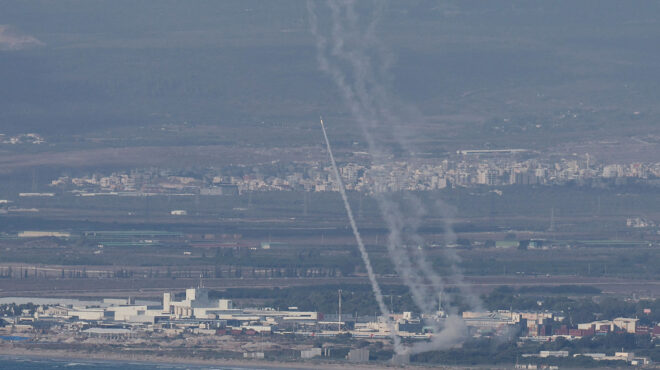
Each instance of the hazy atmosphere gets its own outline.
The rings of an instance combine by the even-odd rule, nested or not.
[[[260,368],[513,368],[651,367],[660,361],[660,105],[660,3],[652,1],[381,1],[377,0],[169,1],[0,0],[0,368],[56,369],[75,361],[87,369],[219,367]]]

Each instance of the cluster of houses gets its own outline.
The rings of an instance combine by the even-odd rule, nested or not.
[[[634,352],[629,352],[619,351],[621,352],[616,352],[612,355],[608,355],[604,353],[579,353],[573,354],[573,358],[582,357],[590,358],[596,361],[619,361],[626,362],[632,366],[645,366],[649,365],[653,362],[647,357],[636,356]],[[564,350],[552,351],[545,351],[541,351],[537,354],[524,354],[522,358],[530,358],[534,357],[543,358],[549,358],[553,357],[558,358],[569,358],[569,351]],[[539,365],[529,364],[517,364],[515,368],[530,369],[537,369]]]
[[[476,312],[465,311],[462,315],[467,326],[474,328],[481,332],[497,331],[512,326],[518,326],[523,339],[546,341],[562,337],[570,340],[599,334],[616,333],[627,333],[641,335],[650,335],[654,337],[660,337],[660,325],[652,326],[639,325],[639,319],[619,317],[612,320],[602,320],[578,324],[576,328],[570,328],[566,325],[556,324],[565,320],[565,316],[562,312],[542,311],[521,311],[499,310],[498,311]]]
[[[573,340],[596,335],[605,335],[609,333],[625,333],[639,335],[649,335],[653,337],[660,337],[660,324],[652,327],[639,324],[640,319],[619,317],[612,320],[602,320],[577,324],[577,328],[570,328],[566,325],[559,325],[565,318],[563,313],[554,312],[518,311],[501,310],[494,312],[463,312],[463,318],[467,326],[472,328],[476,335],[515,329],[520,333],[520,339],[541,342],[547,342],[562,338],[569,340]],[[633,366],[651,365],[651,360],[647,357],[636,356],[633,352],[625,352],[621,351],[610,355],[603,353],[583,353],[573,354],[574,357],[585,356],[597,361],[624,361]],[[536,357],[540,358],[557,357],[569,357],[569,351],[541,351],[537,354],[527,354],[522,357]],[[515,368],[538,369],[536,364],[520,364]]]

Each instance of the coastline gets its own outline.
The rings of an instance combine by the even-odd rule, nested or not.
[[[370,370],[386,367],[402,369],[403,366],[388,365],[383,363],[373,364],[344,363],[305,362],[258,361],[252,360],[236,360],[198,359],[186,357],[174,357],[165,355],[161,356],[151,354],[143,355],[137,355],[128,353],[106,352],[93,353],[71,350],[28,349],[17,346],[0,345],[0,356],[71,361],[76,360],[118,362],[124,363],[128,362],[149,365],[186,365],[203,367],[204,366],[213,366],[252,369],[284,369],[307,370],[314,369],[319,370],[358,369]],[[422,370],[432,368],[428,367],[411,365],[406,367]],[[431,367],[435,369],[448,369],[452,367]]]

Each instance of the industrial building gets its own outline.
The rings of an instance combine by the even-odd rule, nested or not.
[[[164,293],[163,298],[163,313],[172,315],[176,318],[209,318],[209,315],[213,315],[219,313],[232,310],[232,301],[224,299],[210,300],[208,294],[208,290],[204,288],[192,288],[185,291],[185,299],[181,301],[174,301],[171,293]]]

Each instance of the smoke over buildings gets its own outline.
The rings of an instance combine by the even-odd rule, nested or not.
[[[415,109],[397,100],[387,87],[391,78],[388,71],[392,56],[375,35],[380,16],[384,10],[381,3],[374,3],[367,15],[358,10],[354,1],[331,1],[319,6],[312,2],[308,3],[311,30],[316,40],[318,64],[321,70],[330,76],[339,90],[356,123],[356,129],[361,129],[376,168],[383,168],[391,159],[395,150],[408,156],[412,155],[410,139],[414,134],[409,128],[409,123],[423,119]],[[451,265],[451,276],[446,278],[437,274],[422,249],[424,241],[417,231],[429,209],[414,195],[410,193],[399,195],[387,192],[382,192],[375,195],[383,217],[389,231],[386,246],[397,273],[408,287],[415,303],[424,314],[430,314],[438,310],[438,297],[443,294],[446,280],[459,286],[462,299],[473,307],[478,309],[479,301],[470,291],[456,265],[459,257],[447,250],[445,254],[447,260]],[[445,301],[442,308],[450,315],[446,320],[428,322],[434,333],[432,341],[424,344],[417,344],[409,348],[397,348],[397,352],[415,353],[452,347],[458,344],[465,338],[467,333],[453,303]],[[451,218],[446,206],[439,202],[435,205],[444,214],[446,243],[452,242]],[[386,178],[385,173],[375,174],[376,187]],[[350,208],[343,194],[351,220]],[[378,299],[379,289],[373,289]]]

